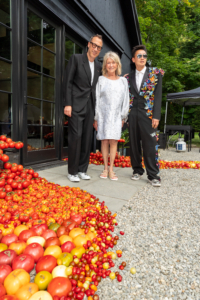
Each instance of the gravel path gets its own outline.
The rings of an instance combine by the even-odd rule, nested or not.
[[[200,157],[199,148],[192,148],[192,151],[180,152],[176,152],[176,149],[171,147],[172,148],[170,148],[166,150],[160,150],[160,158],[164,160],[170,160],[168,161],[177,160],[183,160],[200,161]]]
[[[117,219],[119,226],[116,227],[115,233],[123,230],[125,235],[121,236],[115,250],[119,249],[123,250],[122,258],[116,259],[116,266],[111,270],[119,271],[123,278],[121,283],[107,279],[103,280],[98,289],[98,293],[101,300],[153,299],[157,300],[200,299],[200,244],[199,240],[200,232],[200,171],[191,169],[187,170],[175,169],[169,170],[161,170],[162,184],[160,188],[153,187],[148,184],[127,203],[118,214]],[[200,153],[193,150],[190,154],[165,151],[161,151],[161,159],[176,160],[182,159],[189,160],[200,160]],[[121,261],[126,261],[127,265],[125,269],[121,272],[118,268]],[[130,274],[130,267],[135,267],[138,272],[134,275]]]

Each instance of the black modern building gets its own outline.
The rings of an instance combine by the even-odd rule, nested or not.
[[[104,39],[104,46],[99,58],[100,62],[105,53],[111,50],[117,52],[121,57],[123,69],[123,73],[129,72],[131,67],[131,48],[141,42],[137,14],[134,0],[0,0],[0,134],[5,134],[16,141],[20,140],[24,142],[24,147],[21,154],[21,162],[25,165],[57,163],[67,156],[67,148],[68,122],[63,113],[62,92],[64,84],[63,79],[64,70],[70,56],[74,53],[81,53],[86,50],[87,42],[94,33],[102,34]]]

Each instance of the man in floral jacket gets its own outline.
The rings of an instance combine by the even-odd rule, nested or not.
[[[163,70],[146,66],[147,60],[147,51],[145,45],[138,45],[132,49],[132,60],[135,65],[135,69],[126,77],[129,83],[130,100],[129,121],[130,146],[131,154],[131,162],[133,170],[132,180],[139,180],[144,172],[142,165],[142,156],[143,156],[149,182],[154,186],[161,186],[161,182],[159,174],[158,149],[157,140],[158,140],[157,127],[158,127],[161,113],[162,89],[162,75],[164,74]]]

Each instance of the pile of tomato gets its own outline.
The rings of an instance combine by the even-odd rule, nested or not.
[[[176,169],[180,168],[181,169],[200,169],[200,161],[185,161],[181,160],[177,161],[173,161],[159,160],[159,163],[160,169],[172,169],[172,168]],[[124,168],[127,167],[131,167],[131,163],[130,156],[121,156],[116,153],[116,156],[114,162],[115,167],[120,167]],[[102,165],[104,164],[103,157],[101,152],[96,152],[98,153],[90,153],[90,159],[89,163],[92,164],[98,165]],[[142,164],[145,169],[144,163],[144,160],[142,160]],[[110,165],[110,163],[107,164]],[[109,160],[110,162],[110,157]]]
[[[121,265],[118,272],[111,272],[111,268],[115,266],[114,260],[122,256],[122,250],[112,251],[117,244],[119,237],[113,234],[117,222],[114,215],[109,211],[104,202],[100,202],[96,197],[79,188],[62,187],[39,177],[38,173],[31,169],[24,169],[22,165],[12,164],[6,162],[0,172],[0,296],[0,300],[83,300],[86,294],[89,300],[98,300],[100,296],[96,293],[100,281],[108,276],[113,280],[121,281],[122,277],[119,272],[127,265],[124,261]],[[36,275],[31,278],[30,272]]]

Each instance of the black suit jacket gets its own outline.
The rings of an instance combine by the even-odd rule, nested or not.
[[[101,65],[95,61],[93,84],[91,86],[91,72],[88,59],[86,52],[85,54],[75,54],[71,56],[65,71],[64,82],[64,101],[63,106],[72,106],[72,110],[79,112],[84,108],[88,101],[91,96],[95,108],[96,97],[95,96],[96,89],[96,85],[98,78],[101,74]]]
[[[153,115],[153,119],[157,119],[160,120],[161,115],[161,111],[162,93],[162,76],[160,72],[157,76],[158,77],[158,81],[154,92],[154,100]],[[149,67],[147,67],[141,84],[140,91],[138,92],[136,81],[135,77],[136,77],[135,73],[136,71],[134,70],[131,72],[129,77],[130,83],[130,91],[134,96],[134,100],[132,101],[136,100],[140,101],[144,103],[146,102],[144,98],[144,97],[139,95],[140,92],[142,87],[143,87],[144,83],[148,78],[149,71]]]

